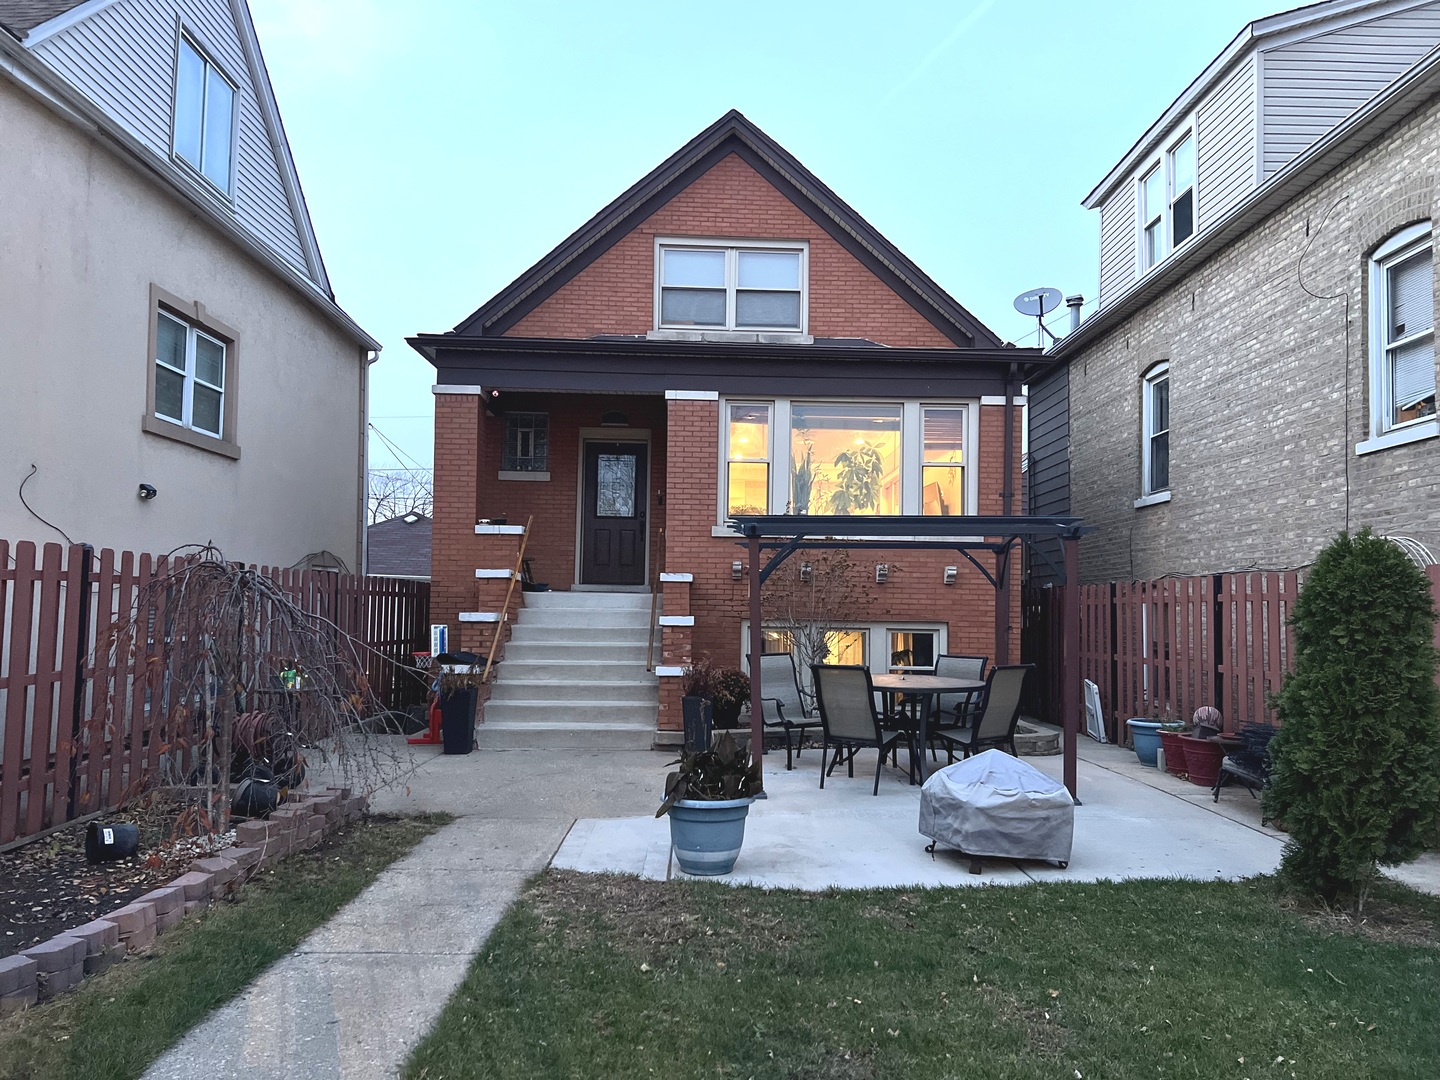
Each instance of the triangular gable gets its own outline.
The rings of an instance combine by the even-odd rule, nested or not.
[[[730,155],[736,155],[957,346],[998,348],[1001,341],[814,175],[739,112],[731,110],[627,191],[455,328],[455,334],[491,337],[505,333],[643,222]]]
[[[170,158],[170,116],[177,14],[232,79],[240,83],[234,214],[240,224],[334,299],[247,4],[239,0],[89,0],[27,30],[24,47],[162,158]]]

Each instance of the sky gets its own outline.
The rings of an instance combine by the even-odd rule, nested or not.
[[[1001,338],[1028,346],[1036,341],[1035,321],[1012,309],[1014,296],[1043,285],[1095,299],[1098,279],[1098,214],[1079,203],[1172,101],[1248,22],[1285,9],[1284,0],[969,0],[863,3],[840,0],[734,0],[720,7],[666,0],[249,0],[337,302],[385,346],[372,371],[371,466],[381,468],[432,466],[433,368],[405,343],[407,334],[448,331],[543,256],[595,213],[732,107],[777,140]]]

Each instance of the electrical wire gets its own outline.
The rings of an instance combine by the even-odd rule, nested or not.
[[[28,482],[38,471],[38,466],[32,462],[31,470],[21,482],[17,494],[22,504],[29,513],[43,524],[59,533],[65,540],[67,544],[71,546],[75,543],[63,529],[38,514],[30,505],[23,494],[24,488]]]
[[[383,433],[373,422],[368,422],[368,427],[402,464],[408,459],[414,471],[429,473],[430,469],[420,464],[418,460],[399,448],[397,444]]]

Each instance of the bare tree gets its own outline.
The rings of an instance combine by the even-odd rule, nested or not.
[[[413,469],[375,469],[368,472],[367,525],[412,513],[433,517],[433,470]]]
[[[844,550],[804,552],[793,557],[768,579],[762,592],[762,610],[766,629],[782,631],[788,636],[808,707],[813,707],[813,694],[806,676],[811,664],[823,664],[829,659],[834,633],[863,619],[870,606],[873,594],[867,579]]]

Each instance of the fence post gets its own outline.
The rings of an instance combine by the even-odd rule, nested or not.
[[[71,750],[69,759],[66,820],[73,820],[77,815],[78,769],[80,753],[80,738],[83,726],[85,673],[92,601],[91,592],[91,565],[94,553],[92,545],[84,544],[80,548],[79,588],[76,600],[78,631],[76,641],[74,661],[74,698],[72,710]]]
[[[1109,631],[1109,699],[1111,703],[1114,722],[1108,734],[1113,743],[1122,745],[1129,729],[1123,722],[1124,718],[1120,715],[1119,700],[1120,685],[1118,655],[1119,625],[1117,599],[1117,583],[1111,582],[1108,587],[1109,597],[1108,613]]]
[[[1226,681],[1222,670],[1225,661],[1224,648],[1224,604],[1222,598],[1222,574],[1213,574],[1212,579],[1212,625],[1213,645],[1212,652],[1213,674],[1213,686],[1215,706],[1221,713],[1222,717],[1227,715],[1224,699]]]

